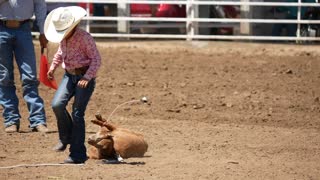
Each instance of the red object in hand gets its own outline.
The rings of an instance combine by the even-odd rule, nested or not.
[[[46,56],[42,53],[41,52],[40,68],[39,77],[39,81],[43,83],[45,85],[51,88],[56,89],[58,88],[57,84],[55,80],[49,80],[47,77],[47,73],[49,69],[48,66],[48,61]],[[43,53],[43,50],[42,51]]]

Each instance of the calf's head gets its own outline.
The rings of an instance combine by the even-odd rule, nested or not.
[[[97,133],[90,136],[88,140],[88,143],[93,146],[96,147],[101,154],[102,155],[107,157],[111,157],[115,154],[114,147],[113,148],[114,144],[113,137],[107,129],[102,127]]]

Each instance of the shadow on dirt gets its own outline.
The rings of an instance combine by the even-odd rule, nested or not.
[[[138,162],[131,162],[119,161],[115,159],[103,159],[98,163],[103,164],[119,164],[134,165],[143,165],[147,164],[144,162],[140,162],[142,161]]]

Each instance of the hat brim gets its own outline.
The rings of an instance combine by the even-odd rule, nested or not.
[[[78,6],[71,6],[67,7],[62,7],[69,10],[71,10],[70,11],[75,19],[71,26],[66,29],[67,30],[61,31],[57,31],[52,21],[52,16],[56,9],[52,10],[47,16],[45,22],[44,29],[44,33],[48,41],[55,43],[60,43],[64,38],[74,27],[78,25],[83,17],[87,14],[85,10],[82,8]]]

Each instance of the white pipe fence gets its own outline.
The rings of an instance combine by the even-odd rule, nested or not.
[[[306,24],[320,24],[320,20],[312,20],[300,19],[301,7],[320,7],[320,3],[302,3],[300,0],[296,3],[274,2],[250,2],[249,0],[227,1],[214,1],[188,0],[174,1],[170,0],[166,1],[148,0],[62,0],[46,0],[47,3],[87,3],[87,7],[88,15],[82,20],[86,22],[86,29],[89,33],[92,27],[99,28],[119,28],[120,25],[125,27],[121,29],[127,29],[128,31],[113,33],[95,33],[91,32],[94,37],[115,38],[155,38],[178,39],[194,40],[199,39],[209,39],[248,40],[287,40],[300,42],[303,41],[320,41],[320,37],[303,37],[300,35],[301,25]],[[247,7],[250,11],[252,7],[279,7],[283,6],[290,7],[297,7],[298,13],[297,19],[273,19],[239,18],[203,18],[199,17],[199,6],[209,6],[214,5],[220,6],[223,5],[230,5],[234,6]],[[292,24],[297,24],[297,36],[290,37],[288,36],[261,36],[253,35],[249,32],[248,34],[220,35],[203,35],[199,34],[199,28],[220,27],[238,27],[244,24],[248,26],[254,23],[275,24],[281,23]],[[186,5],[186,18],[168,18],[146,17],[130,17],[129,4],[171,4]],[[114,4],[118,5],[118,11],[121,4],[127,5],[121,7],[128,7],[123,10],[127,16],[119,16],[115,17],[107,16],[92,16],[89,12],[89,3],[95,3]],[[129,28],[138,28],[141,27],[146,27],[163,28],[168,27],[185,28],[185,33],[181,34],[135,34],[130,32]],[[131,24],[128,22],[158,22],[160,23],[146,24]],[[105,21],[112,21],[109,23],[103,23]],[[101,21],[102,23],[93,23]]]

